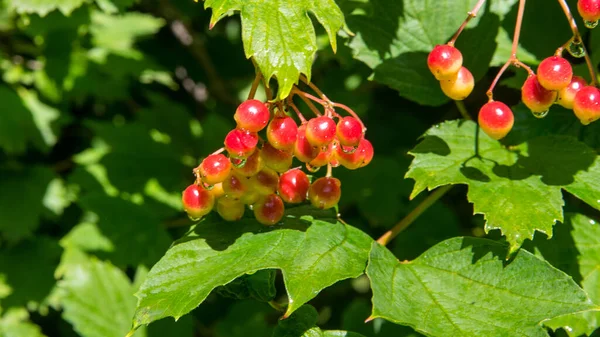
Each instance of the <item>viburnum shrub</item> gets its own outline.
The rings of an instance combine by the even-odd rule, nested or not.
[[[262,2],[204,1],[213,10],[210,27],[230,12],[241,11],[244,49],[257,73],[246,98],[232,113],[236,127],[224,135],[223,148],[209,150],[193,171],[193,181],[182,193],[183,209],[196,224],[183,240],[178,241],[152,269],[139,291],[133,330],[166,316],[181,317],[203,302],[212,290],[238,298],[255,298],[278,310],[282,320],[272,336],[360,336],[346,331],[324,331],[316,327],[317,313],[307,302],[334,282],[367,274],[372,314],[360,316],[360,321],[383,320],[412,327],[416,332],[429,336],[548,336],[547,328],[564,328],[570,336],[586,335],[598,327],[600,228],[591,218],[578,214],[563,215],[563,190],[595,209],[600,210],[600,167],[598,135],[587,133],[586,126],[600,119],[600,91],[597,87],[596,67],[566,0],[545,1],[536,8],[552,3],[571,29],[557,45],[543,47],[556,52],[543,54],[531,42],[520,44],[524,24],[526,0],[514,1],[514,21],[506,21],[510,5],[483,1],[431,1],[369,2],[368,11],[357,5],[352,27],[346,27],[343,13],[332,1]],[[415,181],[410,200],[426,189],[434,191],[410,207],[405,217],[375,240],[341,219],[346,215],[339,205],[346,198],[371,205],[367,212],[376,212],[389,201],[404,213],[392,181],[399,180],[394,157],[399,149],[376,155],[373,144],[365,138],[366,125],[352,108],[329,98],[341,93],[326,93],[311,80],[311,66],[316,46],[308,11],[324,26],[335,51],[335,33],[342,29],[356,57],[375,71],[372,78],[396,89],[404,97],[422,104],[438,106],[452,99],[463,119],[439,122],[423,134],[414,149],[408,152],[413,158],[405,177]],[[485,225],[472,230],[475,237],[450,237],[444,231],[444,209],[432,230],[438,243],[410,261],[400,261],[385,246],[456,184],[468,185],[467,198],[476,214],[483,214]],[[549,264],[564,252],[533,240],[536,230],[551,239],[556,221],[570,225],[555,235],[573,230],[581,267],[577,280],[566,274],[568,262],[559,262],[562,272]],[[579,0],[576,7],[587,28],[594,28],[600,17],[600,1]],[[395,144],[410,128],[395,128],[376,136],[376,144]],[[281,269],[287,295],[283,301],[274,299],[273,269]],[[369,29],[366,12],[388,18],[386,29]],[[380,131],[405,110],[378,112]],[[426,231],[416,231],[393,250],[400,255]],[[488,66],[499,68],[484,92],[478,88]],[[462,24],[454,16],[465,6],[473,6]],[[502,240],[476,238],[500,229]],[[269,10],[277,6],[265,23],[254,16]],[[507,22],[514,23],[512,43],[507,36]],[[532,253],[522,247],[528,239],[536,243]],[[467,108],[473,106],[479,111],[475,123]],[[273,47],[282,41],[288,43],[283,51]],[[266,99],[256,98],[261,87]],[[399,332],[380,336],[405,336]],[[311,29],[298,29],[300,22]],[[482,10],[487,14],[474,20]]]

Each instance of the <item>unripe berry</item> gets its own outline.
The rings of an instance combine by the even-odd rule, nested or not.
[[[249,179],[241,175],[236,173],[232,173],[223,183],[223,189],[226,195],[228,195],[233,198],[240,198],[249,191]]]
[[[247,131],[240,129],[234,129],[226,135],[224,142],[225,147],[229,154],[233,158],[246,158],[252,154],[255,150],[258,143],[258,136],[256,133]]]
[[[316,147],[322,147],[329,144],[335,138],[336,132],[336,125],[332,118],[325,116],[319,116],[309,120],[306,126],[306,138],[310,144]]]
[[[289,151],[293,149],[297,137],[298,127],[295,121],[290,117],[287,116],[283,117],[276,117],[272,119],[267,128],[267,138],[270,144],[275,148],[284,151]]]
[[[239,105],[234,115],[234,118],[237,123],[238,128],[244,129],[251,132],[257,132],[263,129],[269,121],[270,117],[270,113],[265,104],[258,100],[251,99],[245,101]]]
[[[234,199],[228,196],[223,197],[218,199],[216,208],[219,215],[226,221],[236,221],[240,220],[243,216],[245,211],[245,207],[244,203],[239,200]]]
[[[340,145],[346,146],[357,147],[364,134],[362,125],[356,118],[352,117],[342,117],[338,122],[336,128],[336,136]]]
[[[474,87],[474,80],[473,76],[469,70],[465,67],[461,67],[457,74],[453,77],[449,79],[441,80],[440,83],[441,88],[445,95],[454,100],[463,100],[469,96],[472,91]]]
[[[600,0],[579,0],[577,4],[578,11],[581,16],[585,21],[594,22],[600,20]]]
[[[586,86],[578,91],[575,97],[573,105],[573,110],[575,114],[579,119],[583,125],[586,125],[599,119],[600,119],[600,90],[593,86]]]
[[[213,185],[211,189],[209,191],[213,196],[215,199],[216,200],[226,194],[223,188],[223,183],[218,183],[214,185]]]
[[[439,80],[453,78],[462,67],[463,58],[461,52],[453,46],[445,45],[437,45],[430,53],[427,60],[428,67],[434,76]]]
[[[270,194],[262,197],[253,205],[253,210],[256,220],[260,223],[264,225],[270,226],[275,224],[281,220],[284,214],[284,205],[282,199],[278,195],[274,194]]]
[[[198,219],[207,214],[213,209],[215,200],[213,195],[207,190],[195,184],[189,186],[183,191],[182,196],[182,202],[184,210],[187,212],[188,216],[194,219]]]
[[[231,163],[227,157],[222,154],[212,154],[205,158],[198,167],[198,171],[203,182],[207,184],[212,185],[222,182],[226,179],[229,174],[231,170]]]
[[[341,196],[341,182],[337,178],[329,177],[322,177],[313,182],[310,187],[308,193],[308,197],[312,205],[317,208],[326,209],[334,207],[339,201]]]
[[[310,182],[306,174],[301,169],[292,169],[281,175],[279,179],[277,190],[284,202],[291,203],[300,203],[306,200],[309,187],[310,187]]]
[[[538,67],[537,72],[537,77],[540,84],[547,90],[560,90],[568,86],[573,76],[573,71],[569,62],[564,58],[557,56],[552,56],[543,60]]]
[[[257,150],[253,153],[246,159],[232,159],[234,166],[233,170],[243,176],[248,177],[254,176],[256,174],[262,169],[264,165],[262,160],[261,151],[257,149]]]
[[[252,178],[253,190],[262,195],[271,194],[276,192],[279,181],[279,175],[273,170],[269,168],[264,168],[259,172]]]
[[[494,139],[498,140],[506,136],[512,128],[514,123],[514,116],[510,108],[504,103],[496,101],[491,101],[482,106],[479,112],[478,120],[480,128],[489,136]]]
[[[562,106],[568,109],[572,109],[576,93],[582,88],[587,85],[586,81],[582,78],[578,76],[573,76],[573,77],[569,85],[558,92],[557,103]]]
[[[279,150],[271,146],[269,143],[265,142],[261,150],[261,154],[264,164],[268,167],[280,173],[287,171],[291,167],[293,160],[293,155],[287,152]]]
[[[307,163],[311,161],[318,155],[319,151],[319,147],[315,147],[307,140],[306,133],[306,124],[302,124],[298,130],[297,138],[294,149],[294,154],[298,160],[302,162]]]
[[[536,113],[540,113],[548,111],[549,109],[556,100],[557,96],[557,92],[548,90],[543,87],[539,82],[536,75],[532,75],[527,78],[523,85],[521,89],[522,93],[522,101],[532,112]]]

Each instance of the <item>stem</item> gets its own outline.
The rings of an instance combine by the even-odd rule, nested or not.
[[[221,148],[213,152],[212,155],[218,154],[224,152],[225,150],[224,146],[223,148],[222,146]]]
[[[260,82],[262,78],[262,74],[258,71],[257,71],[254,79],[249,93],[247,99],[252,99],[254,98]]]
[[[291,100],[290,99],[287,103],[287,105],[293,109],[296,113],[298,117],[302,124],[306,123],[307,121],[305,117],[303,115]]]
[[[585,60],[591,77],[591,85],[596,85],[597,79],[595,69],[593,64],[590,58],[585,45],[583,42],[575,20],[566,1],[567,0],[558,0],[559,3],[568,21],[573,34],[573,38],[567,43],[567,45],[571,43],[581,43],[582,47],[583,47]]]
[[[502,67],[494,79],[486,93],[490,101],[494,100],[493,99],[493,90],[497,84],[499,80],[508,67],[508,66],[513,65],[517,67],[522,67],[529,72],[530,76],[534,74],[533,70],[522,62],[518,60],[517,56],[517,52],[522,24],[523,19],[526,0],[519,0],[519,5],[513,38],[511,53],[510,57],[507,61]]]
[[[329,162],[327,165],[327,168],[326,177],[331,177],[332,175],[332,166]]]
[[[293,94],[296,94],[306,103],[316,116],[321,116],[321,114],[314,104],[309,100],[305,97],[305,95],[313,96],[304,92],[303,92],[296,88],[295,88],[291,90]]]
[[[473,119],[469,114],[467,110],[463,101],[455,101],[455,103],[462,117],[466,120],[472,121]]]
[[[300,78],[305,84],[306,84],[316,93],[320,96],[320,97],[325,98],[325,96],[323,92],[315,85],[313,83],[309,82],[305,75],[302,75],[301,73]]]
[[[452,188],[453,185],[446,185],[436,190],[432,193],[418,205],[407,215],[390,230],[381,236],[377,241],[380,244],[385,246],[392,240],[400,233],[404,230],[426,210],[432,205],[441,197]]]
[[[459,36],[467,25],[471,19],[475,18],[478,12],[481,8],[482,6],[485,2],[485,0],[479,0],[473,9],[469,12],[467,17],[461,25],[457,31],[451,39],[447,44],[450,46],[454,46],[454,44]]]

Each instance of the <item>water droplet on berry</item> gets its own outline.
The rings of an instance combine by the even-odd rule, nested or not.
[[[239,158],[232,158],[231,161],[233,166],[237,168],[243,168],[245,165],[247,161],[247,159],[245,158],[237,159]]]
[[[598,21],[589,21],[585,20],[584,23],[585,27],[591,29],[595,28],[598,24]]]
[[[314,173],[318,171],[319,171],[320,167],[316,167],[311,165],[308,163],[306,163],[306,167],[309,172]]]
[[[200,220],[202,218],[191,217],[193,216],[188,215],[188,217],[191,221],[196,222]]]
[[[585,56],[585,50],[582,42],[573,40],[569,43],[567,50],[573,57],[580,58]]]
[[[546,117],[548,113],[548,110],[540,112],[532,112],[533,116],[537,118],[541,118],[539,119]]]

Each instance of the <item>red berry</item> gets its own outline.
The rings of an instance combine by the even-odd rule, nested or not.
[[[366,139],[364,139],[359,146],[359,150],[362,151],[363,155],[364,155],[363,162],[361,165],[361,167],[367,166],[372,160],[374,156],[374,149],[371,143],[371,142]]]
[[[569,85],[558,92],[557,103],[564,107],[568,109],[572,109],[576,93],[582,88],[587,85],[586,81],[582,78],[578,76],[573,76],[571,81]]]
[[[560,90],[568,86],[573,76],[573,71],[569,62],[564,58],[557,56],[552,56],[543,60],[538,67],[537,72],[537,77],[540,84],[547,90]]]
[[[585,21],[594,22],[600,20],[600,0],[579,0],[577,4],[578,11],[581,16]]]
[[[322,147],[329,144],[335,138],[336,132],[336,125],[332,118],[325,116],[319,116],[312,119],[308,121],[306,128],[306,138],[310,144],[316,147]]]
[[[312,205],[318,208],[325,209],[331,208],[335,206],[339,201],[341,196],[341,182],[337,178],[329,177],[322,177],[313,182],[310,187],[308,193],[308,197]]]
[[[270,113],[265,104],[258,100],[251,99],[245,101],[239,105],[234,115],[234,118],[239,128],[252,132],[257,132],[263,129],[268,124],[270,117]]]
[[[496,101],[491,101],[482,106],[479,112],[478,120],[480,128],[489,136],[494,139],[498,140],[506,136],[512,128],[514,123],[514,116],[510,108],[504,103]]]
[[[434,76],[439,80],[453,78],[462,67],[463,58],[461,52],[453,46],[445,45],[437,45],[430,53],[427,60],[428,67]]]
[[[335,157],[339,164],[348,169],[353,170],[358,169],[362,165],[364,158],[364,152],[360,148],[360,144],[358,148],[354,148],[338,146],[335,149]]]
[[[198,168],[198,172],[199,172],[203,182],[207,184],[212,185],[222,182],[226,179],[229,174],[231,170],[231,163],[227,157],[222,154],[212,154],[205,158],[201,163]]]
[[[364,134],[362,125],[356,118],[352,117],[342,117],[338,122],[336,128],[336,135],[338,140],[341,145],[346,146],[352,146],[354,147],[358,145]]]
[[[234,166],[233,170],[243,176],[248,177],[254,176],[256,174],[262,169],[264,165],[262,160],[261,151],[257,149],[254,153],[251,154],[248,158],[244,159],[239,159],[233,158],[231,160]]]
[[[324,149],[321,150],[315,158],[308,163],[309,166],[315,167],[315,168],[324,166],[328,164],[334,154],[335,148],[339,146],[336,145],[332,142]]]
[[[267,138],[269,142],[274,148],[285,151],[289,151],[293,149],[297,137],[298,127],[295,121],[290,117],[275,117],[269,124],[267,128]]]
[[[306,134],[306,130],[307,124],[302,124],[298,130],[297,138],[294,149],[294,154],[299,161],[307,163],[313,160],[317,156],[319,152],[319,148],[312,145],[307,139]]]
[[[573,110],[576,116],[578,117],[582,124],[586,125],[599,119],[600,119],[600,90],[593,86],[586,86],[579,90],[575,96],[573,106]]]
[[[445,95],[454,100],[463,100],[469,96],[472,91],[474,87],[474,80],[473,76],[469,70],[465,67],[461,67],[455,76],[448,79],[440,80],[440,84],[441,88]]]
[[[229,221],[236,221],[241,219],[245,211],[245,207],[244,203],[239,200],[232,198],[228,196],[223,197],[218,199],[216,208],[218,213],[224,220]]]
[[[283,216],[285,208],[282,199],[278,195],[274,194],[270,194],[262,197],[253,205],[253,210],[255,217],[259,223],[265,225],[270,226],[275,224],[281,220]]]
[[[198,219],[207,214],[213,209],[215,200],[213,195],[207,190],[197,185],[194,184],[189,186],[183,191],[182,196],[182,201],[184,209],[191,218]]]
[[[539,82],[537,76],[533,75],[528,77],[521,88],[522,92],[522,101],[532,112],[537,113],[542,113],[548,111],[549,109],[556,100],[557,96],[557,92],[548,90],[543,87]]]
[[[233,173],[224,181],[222,186],[225,194],[233,198],[240,198],[249,191],[249,179],[243,176],[236,173]]]
[[[293,169],[288,171],[280,176],[278,185],[277,190],[279,194],[284,201],[288,203],[300,203],[306,200],[308,190],[310,186],[310,182],[306,174],[302,170],[298,169]]]
[[[252,178],[253,190],[262,195],[271,194],[276,192],[279,181],[279,175],[273,170],[269,168],[264,168]]]
[[[264,165],[280,173],[287,171],[291,167],[293,160],[293,155],[287,152],[279,150],[271,146],[269,143],[265,142],[261,150],[261,155],[263,159]]]
[[[236,158],[246,158],[252,154],[255,150],[258,143],[258,135],[255,133],[240,129],[234,129],[226,135],[224,142],[225,147],[231,157]]]

